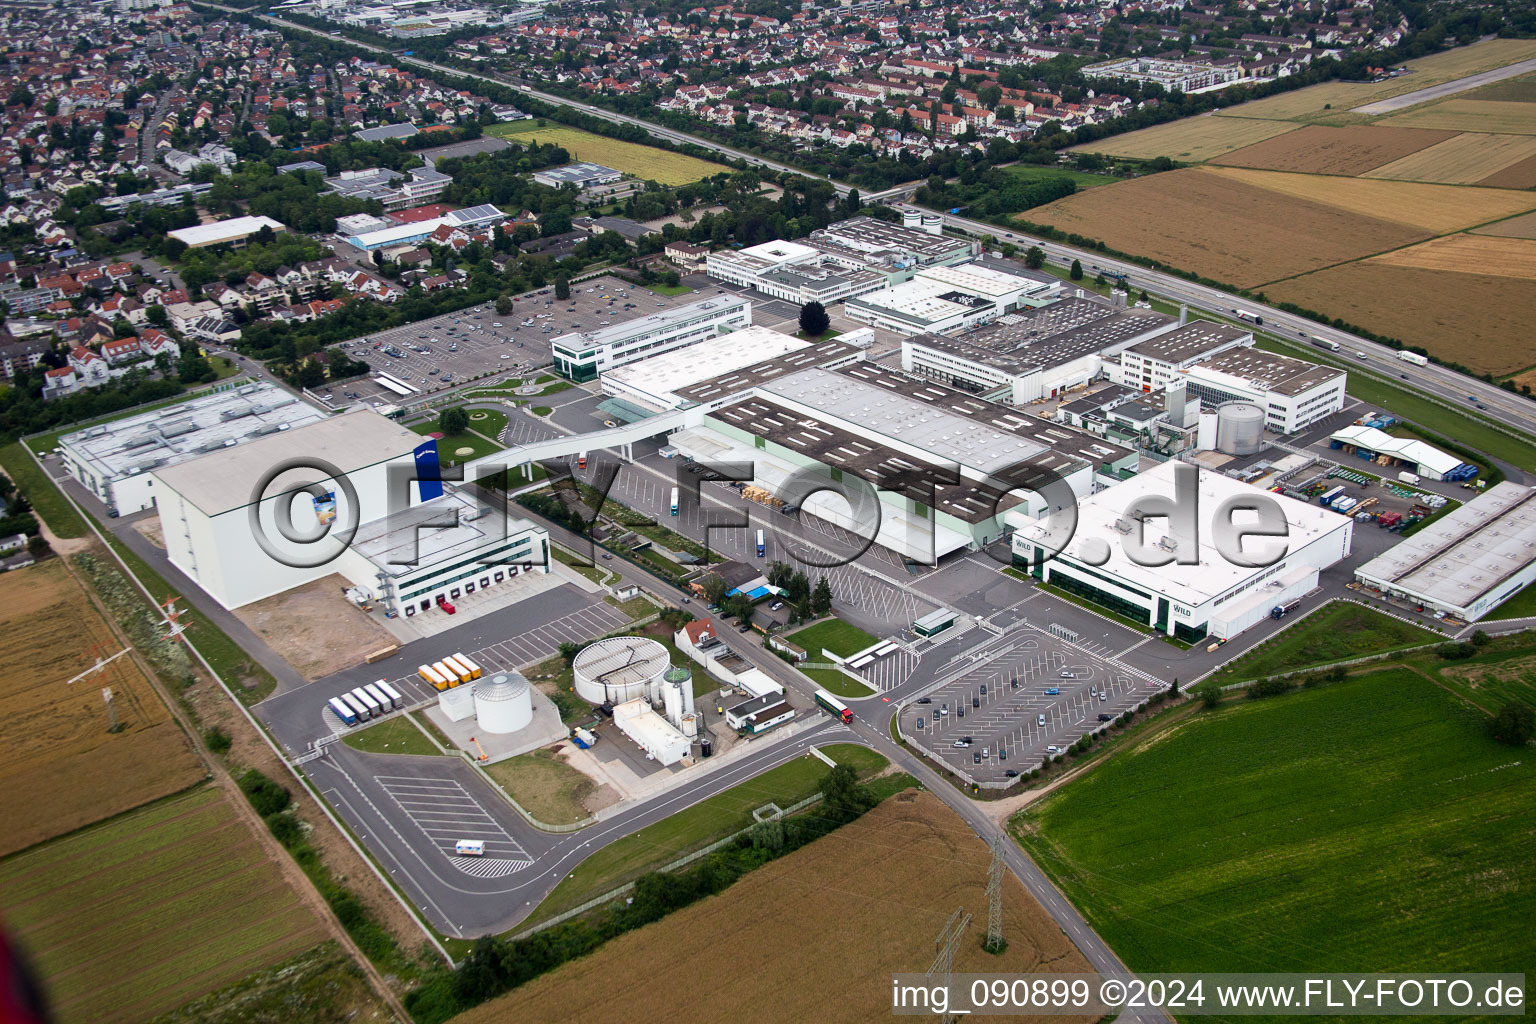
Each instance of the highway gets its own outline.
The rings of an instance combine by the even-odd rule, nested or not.
[[[1233,317],[1238,308],[1262,317],[1265,327],[1299,342],[1314,337],[1340,344],[1340,355],[1396,385],[1407,384],[1446,405],[1485,420],[1492,428],[1508,433],[1536,434],[1536,403],[1500,388],[1438,365],[1417,366],[1398,359],[1395,350],[1341,330],[1166,273],[1021,233],[1010,233],[996,225],[941,212],[945,226],[979,236],[990,235],[1020,246],[1039,245],[1052,262],[1068,265],[1076,258],[1085,266],[1125,275],[1134,285],[1175,303],[1187,303],[1191,310]],[[540,90],[522,80],[502,75],[463,70],[413,57],[264,14],[261,19],[284,28],[307,33],[391,57],[401,63],[440,73],[502,85],[552,105],[565,106],[612,123],[636,126],[656,138],[676,144],[690,144],[767,169],[815,177],[820,176],[698,136]],[[909,183],[865,196],[865,200],[894,200],[907,199],[921,183]],[[833,180],[833,187],[844,195],[852,186]],[[204,5],[232,13],[249,13],[215,4]],[[1355,353],[1364,353],[1364,360],[1353,359]]]

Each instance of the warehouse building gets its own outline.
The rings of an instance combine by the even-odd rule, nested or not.
[[[748,325],[740,330],[710,338],[602,372],[600,378],[603,393],[643,409],[658,412],[677,408],[684,404],[676,389],[705,380],[729,374],[754,363],[770,360],[812,347],[812,343],[759,325]]]
[[[470,493],[436,483],[436,445],[374,412],[361,408],[152,471],[168,559],[225,608],[237,608],[337,572],[398,616],[430,612],[438,600],[507,582],[524,571],[547,571],[547,537],[542,528],[472,499]],[[314,543],[289,542],[278,524],[283,512],[296,533],[314,535]],[[317,460],[327,468],[294,467],[295,460]]]
[[[1149,310],[1118,308],[1105,302],[1074,296],[1041,307],[1003,315],[993,324],[954,338],[930,333],[903,340],[900,363],[905,371],[997,401],[1023,404],[1055,396],[1105,374],[1105,357],[1177,328],[1174,319]]]
[[[954,266],[937,266],[920,269],[910,281],[846,301],[845,313],[850,319],[904,335],[925,334],[950,334],[973,329],[1022,308],[1033,308],[1055,301],[1060,295],[1060,282],[1053,278],[1044,281],[1018,267],[1018,274],[997,265],[965,264]]]
[[[81,430],[61,437],[62,461],[68,472],[106,505],[110,516],[128,515],[156,504],[155,470],[198,459],[211,452],[222,451],[277,432],[285,431],[324,419],[325,414],[277,386],[266,383],[254,383]]]
[[[1333,432],[1329,447],[1384,466],[1408,469],[1425,479],[1456,482],[1473,479],[1479,472],[1478,467],[1416,438],[1394,436],[1374,427],[1357,423]]]
[[[1047,525],[1016,513],[1011,514],[1013,565],[1036,578],[1187,642],[1231,638],[1318,588],[1320,572],[1347,557],[1351,549],[1354,520],[1312,504],[1264,491],[1223,475],[1170,461],[1080,501],[1076,531],[1059,554]],[[1243,547],[1250,556],[1283,542],[1285,555],[1271,564],[1254,568],[1233,564],[1216,547],[1212,520],[1229,499],[1272,499],[1286,520],[1287,538],[1250,538]],[[1193,502],[1197,529],[1193,555],[1182,551],[1167,518],[1136,518],[1135,507],[1144,500],[1176,499],[1175,470],[1198,472]],[[1193,557],[1191,564],[1142,565],[1127,555],[1125,543],[1134,543],[1140,521],[1143,547],[1176,558]],[[1233,521],[1240,526],[1255,521],[1253,514],[1238,514]]]
[[[478,206],[447,212],[443,216],[408,222],[346,236],[342,239],[354,247],[368,251],[418,243],[427,239],[442,226],[474,233],[487,229],[505,221],[507,216],[492,204],[483,204]]]
[[[1347,374],[1343,370],[1248,347],[1231,349],[1188,367],[1183,373],[1188,393],[1210,408],[1232,401],[1250,402],[1266,409],[1266,429],[1283,434],[1295,433],[1343,409]]]
[[[615,183],[622,179],[623,173],[619,170],[588,162],[579,162],[560,167],[548,168],[534,172],[533,177],[537,183],[553,188],[572,186],[580,191],[594,186]]]
[[[813,232],[806,238],[793,241],[774,241],[743,249],[711,252],[706,259],[706,270],[712,278],[757,289],[771,296],[802,304],[813,300],[826,304],[863,295],[909,280],[922,267],[949,266],[971,260],[979,250],[979,244],[869,217],[855,217]]]
[[[1182,379],[1184,372],[1197,363],[1234,348],[1253,345],[1252,331],[1197,320],[1166,333],[1127,348],[1121,352],[1118,373],[1109,373],[1112,380],[1143,392],[1161,393],[1169,383]]]
[[[747,396],[756,388],[771,380],[811,367],[835,369],[863,361],[864,351],[838,339],[825,341],[772,358],[761,359],[726,373],[705,377],[694,383],[673,387],[681,408],[696,409],[708,412]]]
[[[817,467],[833,482],[854,475],[874,487],[880,504],[875,542],[918,562],[929,563],[955,552],[973,550],[1002,536],[1002,513],[1021,506],[1031,515],[1045,515],[1133,471],[1137,458],[1135,452],[1067,426],[1046,421],[865,361],[833,370],[815,367],[773,376],[755,385],[747,396],[710,411],[699,425],[672,434],[668,443],[684,455],[713,463],[752,462],[757,486],[781,495],[785,482],[807,467]],[[806,498],[801,511],[867,537],[870,523],[857,521],[842,498],[821,493]],[[1045,495],[1013,490],[1015,484],[1047,470],[1065,481],[1072,494]]]
[[[1472,623],[1484,617],[1536,580],[1536,489],[1504,481],[1355,570],[1357,580],[1393,598],[1414,602],[1437,614]]]
[[[556,372],[578,382],[594,380],[604,372],[650,357],[750,326],[752,322],[751,301],[723,293],[716,296],[591,331],[567,333],[552,340],[551,349]]]
[[[168,236],[184,243],[190,248],[202,248],[217,245],[243,246],[249,238],[267,227],[277,233],[286,230],[282,223],[266,216],[242,216],[167,232]]]

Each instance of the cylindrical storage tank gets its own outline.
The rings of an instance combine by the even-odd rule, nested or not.
[[[1214,412],[1201,411],[1198,416],[1197,439],[1196,449],[1203,451],[1209,451],[1216,449],[1217,433],[1217,418]]]
[[[672,724],[680,726],[683,712],[680,687],[675,683],[667,680],[663,685],[663,697],[664,717]]]
[[[907,209],[902,211],[902,223],[904,227],[921,230],[922,225],[922,215],[919,211]]]
[[[592,704],[616,704],[649,696],[658,691],[664,675],[669,667],[669,658],[665,647],[657,641],[643,637],[624,636],[609,638],[590,644],[578,653],[572,663],[574,684],[577,694]]]
[[[532,715],[531,689],[527,679],[517,672],[495,673],[487,679],[483,677],[474,687],[474,705],[479,727],[486,732],[500,734],[511,733],[523,729],[531,723]]]
[[[707,738],[700,740],[700,748],[701,756],[706,758],[712,756],[712,741]]]
[[[942,220],[940,216],[936,214],[923,214],[921,221],[921,230],[931,234],[938,235],[942,234]]]
[[[1263,435],[1266,416],[1264,409],[1255,403],[1232,400],[1217,407],[1217,450],[1225,454],[1239,456],[1256,454],[1264,448]]]
[[[674,666],[668,670],[665,676],[665,681],[670,684],[675,684],[678,690],[680,698],[680,715],[688,715],[694,711],[693,683],[691,670],[685,666]]]
[[[681,728],[684,736],[690,739],[695,739],[698,735],[698,715],[691,713],[682,716]]]

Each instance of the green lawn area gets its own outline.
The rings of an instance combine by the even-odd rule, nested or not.
[[[660,283],[643,286],[651,291],[664,296],[677,296],[691,293],[694,289],[686,285],[668,285]]]
[[[536,378],[532,383],[536,385],[543,385],[558,380],[555,376],[545,374]]]
[[[573,383],[569,381],[555,381],[538,392],[538,397],[545,397],[565,391],[574,387]]]
[[[343,742],[348,746],[361,751],[383,754],[440,755],[442,754],[409,719],[409,715],[399,715],[376,724],[344,735]]]
[[[501,432],[507,425],[507,415],[500,411],[484,409],[469,409],[465,410],[470,418],[469,431],[484,435],[494,440],[499,440]]]
[[[1028,181],[1035,181],[1047,178],[1068,177],[1080,189],[1109,184],[1124,180],[1112,175],[1080,171],[1070,168],[1029,164],[1015,164],[1002,169],[1010,175]]]
[[[1436,433],[1453,438],[1459,443],[1527,470],[1536,470],[1536,439],[1509,436],[1493,426],[1491,421],[1470,414],[1454,404],[1449,409],[1421,395],[1374,376],[1361,372],[1357,361],[1346,360],[1311,346],[1276,340],[1266,335],[1257,337],[1256,348],[1350,369],[1347,391],[1350,395],[1415,423],[1431,424]]]
[[[836,618],[832,618],[790,635],[787,639],[809,652],[811,661],[819,660],[823,649],[845,658],[876,643],[878,639],[857,627]]]
[[[772,802],[785,807],[816,792],[828,769],[821,760],[807,755],[771,770],[598,850],[570,873],[523,924],[532,924],[563,912],[661,866],[686,853],[753,824],[752,810]],[[883,769],[888,762],[878,753],[850,744],[830,745],[823,751],[840,763],[848,763],[865,775]]]
[[[1002,570],[1004,574],[1020,581],[1029,582],[1033,579],[1025,572],[1015,567],[1009,566]]]
[[[611,573],[589,562],[585,557],[568,552],[562,548],[551,545],[551,551],[555,559],[586,578],[601,585],[605,585],[611,577]]]
[[[551,414],[553,410],[551,406],[536,406],[531,409],[531,413],[536,416],[547,416]]]
[[[453,467],[462,462],[474,460],[504,449],[499,443],[471,432],[459,435],[445,436],[437,439],[437,447],[440,464],[445,467]],[[434,419],[408,427],[419,435],[429,435],[438,431],[437,421]],[[459,455],[460,449],[470,449],[468,454]]]
[[[1410,670],[1396,669],[1273,699],[1237,702],[1190,718],[1175,732],[1109,759],[1012,820],[1011,831],[1132,971],[1407,971],[1433,964],[1436,971],[1526,971],[1536,959],[1536,930],[1517,922],[1536,920],[1536,876],[1531,871],[1531,836],[1536,829],[1536,761],[1487,737],[1483,715]]]
[[[824,669],[810,668],[800,670],[824,689],[837,696],[851,698],[867,697],[873,695],[875,691],[834,669]]]
[[[1536,587],[1528,586],[1512,598],[1499,606],[1489,618],[1493,620],[1502,620],[1522,618],[1536,616]]]
[[[521,806],[538,820],[553,825],[573,824],[590,816],[581,801],[597,787],[591,778],[556,758],[550,751],[541,750],[484,766],[486,772]]]
[[[36,513],[56,535],[62,538],[80,538],[88,533],[86,523],[68,502],[46,473],[19,442],[0,448],[0,462],[6,474],[31,504]],[[46,450],[38,441],[36,450]]]
[[[0,900],[9,933],[25,947],[49,998],[51,1013],[60,1021],[148,1020],[313,946],[326,938],[324,925],[302,902],[218,788],[209,786],[157,802],[104,823],[32,848],[0,862]]]
[[[1234,661],[1216,680],[1223,683],[1235,682],[1438,641],[1442,639],[1438,634],[1350,601],[1335,601]]]

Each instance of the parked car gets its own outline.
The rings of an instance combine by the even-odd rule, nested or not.
[[[917,699],[916,703],[920,705],[928,705],[932,703],[931,698],[927,697],[924,697]]]
[[[1043,728],[1046,724],[1046,716],[1042,713],[1037,715],[1037,725]]]

